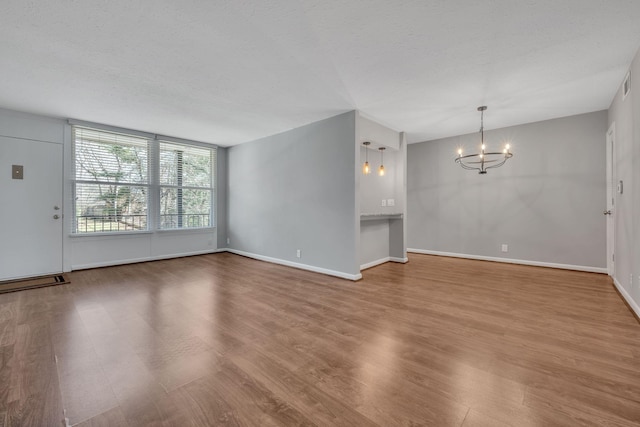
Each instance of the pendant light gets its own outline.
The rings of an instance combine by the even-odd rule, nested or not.
[[[385,149],[385,147],[380,147],[379,150],[380,150],[381,158],[381,163],[379,168],[378,169],[378,175],[380,176],[384,176],[385,174],[385,169],[383,163],[383,153]]]
[[[367,147],[371,144],[368,140],[362,143],[365,147],[365,161],[363,165],[362,174],[366,175],[370,174],[371,171],[370,166],[368,160],[368,154],[369,148]]]

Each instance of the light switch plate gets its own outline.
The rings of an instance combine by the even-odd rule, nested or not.
[[[12,179],[18,179],[22,180],[23,178],[23,165],[12,165]]]
[[[387,205],[387,201],[386,199],[382,199],[381,204],[382,207],[386,207]]]

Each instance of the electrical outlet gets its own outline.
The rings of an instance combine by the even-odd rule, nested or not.
[[[395,200],[393,199],[388,199],[387,202],[387,206],[393,207],[394,205],[395,207]]]
[[[296,253],[296,257],[299,258],[301,258],[301,249],[297,249]]]
[[[508,253],[508,244],[502,244],[501,247],[501,251],[506,253],[507,251]]]
[[[382,199],[381,204],[382,207],[386,207],[387,205],[387,201],[386,199]]]
[[[230,239],[228,236],[226,240],[227,245],[230,244]]]

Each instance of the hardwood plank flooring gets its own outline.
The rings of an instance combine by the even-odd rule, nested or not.
[[[74,272],[70,274],[71,284],[0,295],[0,426],[64,426],[66,416],[70,425],[88,426],[377,426],[640,426],[640,327],[605,275],[414,254],[407,265],[388,263],[365,271],[363,281],[353,282],[224,253]]]

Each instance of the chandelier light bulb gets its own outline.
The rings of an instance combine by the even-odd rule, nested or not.
[[[462,149],[461,148],[457,150],[459,151],[457,151],[459,156],[463,155],[462,154]]]
[[[363,166],[363,174],[368,175],[366,174],[370,174],[370,168],[368,160],[367,162],[366,160]]]
[[[379,176],[384,176],[385,174],[385,169],[383,165],[379,165],[381,166],[379,167],[378,172]]]
[[[510,148],[510,144],[507,143],[505,147],[506,150],[509,150]]]
[[[485,144],[482,144],[481,147],[482,150],[485,150]]]

